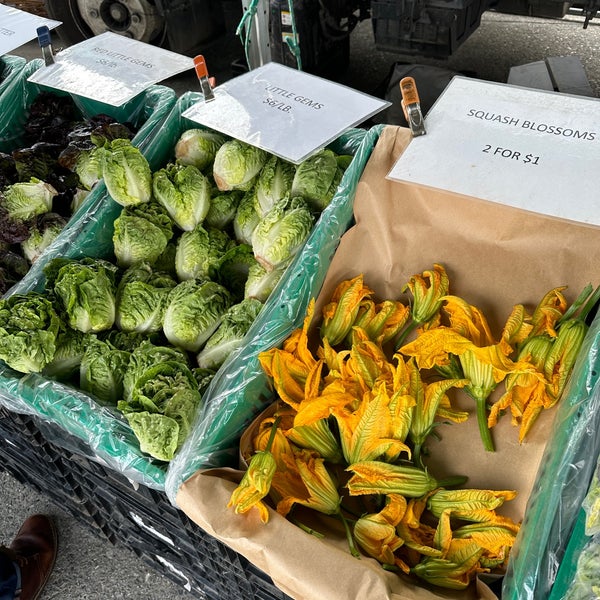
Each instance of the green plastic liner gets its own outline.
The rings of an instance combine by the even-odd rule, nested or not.
[[[26,64],[26,59],[17,56],[5,55],[0,58],[0,103],[2,100],[2,95],[6,89],[19,74]]]
[[[268,382],[258,360],[259,353],[282,343],[294,329],[302,324],[310,300],[318,295],[340,239],[353,220],[353,201],[360,177],[383,128],[377,125],[366,133],[331,203],[323,212],[318,225],[313,231],[301,252],[297,254],[289,269],[274,291],[268,304],[264,307],[247,336],[245,345],[228,359],[212,381],[192,432],[168,468],[165,491],[173,505],[180,485],[199,469],[221,466],[237,466],[239,438],[249,422],[272,401]],[[342,135],[337,144],[353,141]],[[345,150],[339,146],[332,148],[339,152]]]
[[[592,323],[579,354],[570,381],[558,406],[552,429],[536,478],[532,493],[527,504],[524,521],[513,548],[503,586],[502,598],[506,600],[545,599],[549,597],[572,534],[593,474],[597,464],[600,446],[600,316],[597,316]]]
[[[8,396],[10,410],[36,415],[40,421],[56,425],[65,435],[59,442],[65,447],[69,440],[79,440],[90,450],[86,454],[123,474],[133,481],[155,489],[164,490],[167,466],[141,452],[137,441],[125,420],[116,410],[100,406],[89,396],[68,386],[45,378],[38,374],[21,375],[5,367],[0,369],[0,402]],[[304,251],[297,258],[265,305],[258,320],[248,333],[250,352],[254,354],[271,344],[274,334],[286,335],[289,318],[299,318],[304,312],[309,298],[320,286],[338,241],[352,219],[352,206],[355,188],[378,133],[353,128],[329,146],[339,153],[355,154],[355,158],[347,169],[334,198],[315,226]],[[11,292],[43,291],[45,284],[44,267],[52,258],[63,257],[76,259],[87,257],[114,259],[112,238],[114,231],[114,221],[123,209],[105,192],[80,216],[75,225],[64,231],[37,262],[23,280]],[[153,170],[161,168],[172,158],[174,145],[184,131],[199,125],[181,116],[185,110],[204,98],[197,92],[188,92],[179,98],[156,132],[141,147]],[[228,362],[224,365],[217,376],[221,382],[231,378]],[[209,389],[204,397],[204,402],[212,404]],[[288,287],[286,280],[294,278],[294,283]],[[74,449],[80,454],[86,451]]]

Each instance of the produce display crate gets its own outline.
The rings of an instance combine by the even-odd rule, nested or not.
[[[0,101],[4,91],[12,82],[16,78],[17,78],[24,67],[26,63],[26,59],[16,56],[6,55],[1,57],[0,58]]]
[[[189,591],[193,597],[209,600],[286,600],[287,596],[277,589],[269,578],[245,559],[201,530],[181,511],[172,506],[163,492],[143,486],[134,486],[123,476],[97,462],[89,460],[80,454],[71,452],[47,440],[64,438],[66,434],[56,426],[29,415],[14,414],[0,407],[0,469],[10,474],[22,483],[49,497],[59,507],[69,513],[96,535],[118,546],[130,549],[147,564],[161,574]]]
[[[378,50],[398,52],[410,55],[419,55],[435,58],[447,58],[461,45],[480,24],[481,16],[488,6],[485,0],[431,0],[425,3],[414,0],[374,0],[371,4],[372,22],[376,47]]]

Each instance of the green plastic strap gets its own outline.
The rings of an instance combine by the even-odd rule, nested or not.
[[[288,8],[290,16],[291,21],[292,33],[292,37],[286,37],[285,41],[289,48],[293,56],[295,57],[298,70],[302,70],[301,50],[298,41],[298,36],[296,26],[295,13],[293,3],[294,5],[294,0],[288,0]]]

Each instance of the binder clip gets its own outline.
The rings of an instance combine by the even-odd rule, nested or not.
[[[50,31],[48,27],[44,25],[37,28],[36,31],[39,45],[41,49],[43,58],[46,66],[54,64],[55,62],[51,40]]]
[[[420,103],[415,81],[412,77],[404,77],[399,84],[402,97],[401,104],[406,120],[411,130],[412,136],[418,136],[426,134]]]
[[[201,54],[194,57],[194,65],[195,71],[200,83],[201,91],[204,97],[205,102],[211,101],[215,99],[212,87],[214,83],[214,79],[208,77],[208,72],[205,60]]]

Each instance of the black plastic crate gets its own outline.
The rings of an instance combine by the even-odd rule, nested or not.
[[[0,469],[11,474],[19,481],[44,494],[96,534],[115,545],[129,548],[146,563],[166,577],[190,591],[195,597],[208,600],[288,600],[288,596],[276,587],[269,577],[236,552],[207,534],[169,502],[166,493],[140,485],[133,486],[125,477],[97,462],[53,444],[46,438],[55,439],[51,435],[69,435],[62,432],[52,432],[53,425],[41,422],[35,417],[10,412],[0,406]],[[45,438],[41,431],[51,434]]]
[[[371,6],[372,22],[376,48],[380,50],[390,51],[410,55],[418,55],[435,58],[447,58],[476,30],[480,23],[482,13],[489,7],[488,0],[372,0]]]

